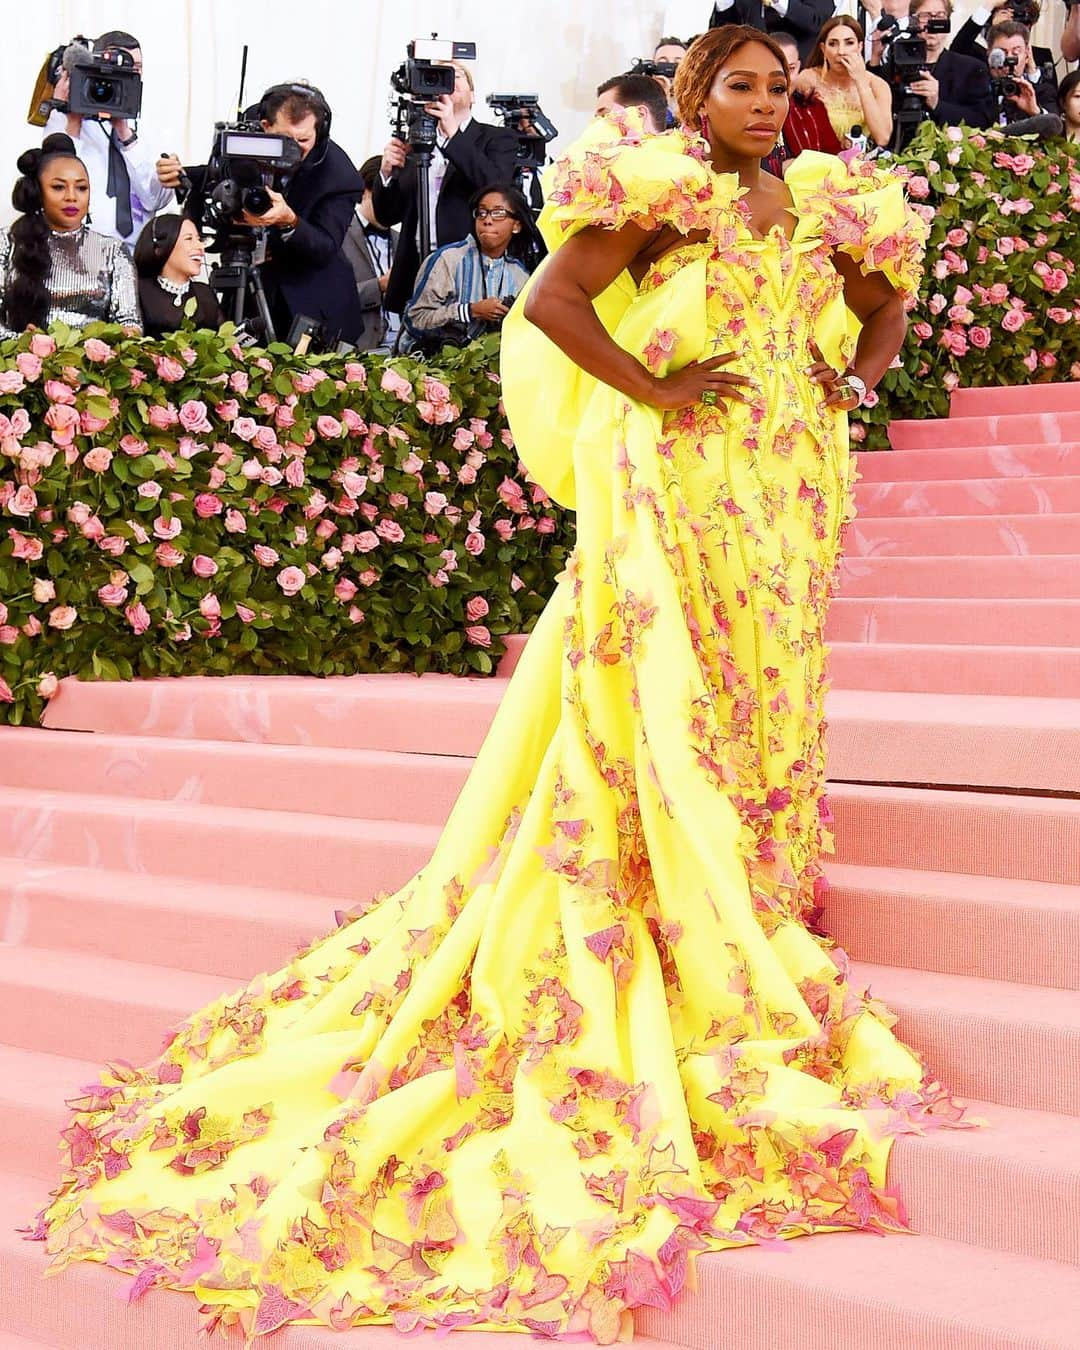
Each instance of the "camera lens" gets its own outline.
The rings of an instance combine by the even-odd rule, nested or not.
[[[268,192],[265,187],[248,188],[243,195],[243,207],[249,213],[256,216],[261,216],[270,210],[272,203]]]
[[[97,105],[106,106],[110,105],[115,101],[116,85],[114,81],[106,79],[96,79],[87,82],[86,95],[89,101]]]

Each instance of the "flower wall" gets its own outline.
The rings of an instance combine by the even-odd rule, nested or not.
[[[924,278],[899,363],[887,374],[870,405],[852,416],[852,440],[870,449],[887,446],[886,427],[892,419],[948,416],[949,394],[954,388],[1080,378],[1080,230],[1080,169],[1075,162],[1076,145],[1060,140],[1043,142],[955,128],[943,129],[926,122],[900,159],[911,201],[930,224]]]
[[[534,623],[567,556],[570,527],[519,464],[499,400],[496,344],[489,338],[426,367],[408,359],[297,357],[284,348],[242,351],[228,335],[185,331],[153,344],[97,324],[83,333],[26,334],[0,345],[0,720],[34,720],[64,675],[110,679],[160,675],[250,673],[346,674],[371,671],[491,673],[508,635]]]

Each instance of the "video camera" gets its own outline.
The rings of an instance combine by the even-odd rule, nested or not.
[[[81,116],[94,117],[105,115],[116,120],[134,120],[140,115],[143,89],[141,75],[135,68],[132,54],[123,48],[110,48],[96,54],[89,39],[79,35],[70,42],[57,47],[46,57],[36,82],[28,120],[33,125],[44,126],[51,111],[55,109]],[[55,99],[55,88],[65,70],[70,77],[70,91],[66,102]]]
[[[203,184],[203,223],[216,230],[252,229],[235,219],[244,211],[260,217],[270,209],[271,201],[267,188],[283,191],[302,158],[301,147],[291,137],[264,131],[259,121],[243,120],[233,123],[217,122]]]
[[[924,33],[949,33],[951,26],[950,21],[943,17],[928,18],[918,32],[906,32],[900,28],[894,15],[882,14],[877,28],[881,38],[881,72],[892,90],[894,133],[890,149],[895,153],[907,144],[919,124],[929,116],[929,109],[924,99],[912,91],[911,86],[926,70],[928,54]]]
[[[536,94],[494,94],[487,97],[486,102],[500,118],[504,127],[514,132],[517,137],[516,170],[532,169],[537,170],[544,166],[547,158],[546,145],[558,136],[558,130],[542,111]]]
[[[657,61],[652,59],[637,58],[627,73],[634,75],[641,75],[664,78],[670,81],[675,77],[677,66],[674,62]]]
[[[431,151],[435,147],[438,127],[436,119],[427,110],[426,105],[445,95],[453,93],[456,79],[455,69],[445,63],[455,60],[475,60],[476,43],[440,40],[433,34],[430,40],[418,39],[407,44],[407,60],[391,75],[391,85],[398,97],[392,103],[393,135],[417,149]]]

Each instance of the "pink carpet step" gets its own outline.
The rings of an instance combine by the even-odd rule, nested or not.
[[[1010,1255],[930,1237],[837,1233],[795,1240],[788,1252],[756,1247],[705,1255],[698,1264],[698,1290],[686,1293],[670,1312],[644,1308],[637,1318],[638,1328],[649,1335],[674,1337],[689,1350],[864,1350],[1075,1350],[1075,1308],[1080,1305],[1080,1270],[1066,1264]]]
[[[499,679],[468,679],[439,675],[411,676],[381,674],[317,679],[310,677],[193,677],[135,681],[130,683],[63,681],[61,692],[46,709],[45,726],[73,730],[103,730],[142,737],[163,736],[202,741],[231,741],[306,744],[313,747],[407,750],[418,748],[418,728],[422,728],[425,748],[437,754],[474,755],[498,706],[506,682]],[[447,700],[452,700],[453,718],[445,718]]]
[[[1080,540],[1080,514],[1028,515],[1004,515],[978,516],[882,517],[869,516],[856,519],[845,535],[846,552],[851,556],[915,555],[948,558],[954,555],[1039,554],[1076,553]]]
[[[950,395],[950,415],[957,418],[1006,414],[1029,414],[1034,410],[1041,412],[1080,412],[1080,382],[1064,381],[1030,385],[1000,386],[956,389]]]
[[[969,1102],[969,1116],[987,1121],[986,1129],[932,1130],[925,1135],[900,1136],[890,1160],[889,1184],[900,1187],[914,1227],[921,1233],[1047,1259],[1080,1261],[1080,1117],[1011,1109],[990,1103]],[[40,1179],[43,1193],[58,1181],[58,1136],[70,1117],[66,1101],[78,1095],[79,1088],[98,1079],[99,1065],[0,1045],[0,1149],[5,1157],[18,1159],[22,1174]],[[1044,1220],[1050,1211],[1057,1217],[1052,1225]]]
[[[1068,477],[959,479],[935,481],[871,482],[859,485],[856,490],[856,503],[859,516],[937,516],[1070,513],[1080,512],[1080,475]]]
[[[939,693],[1019,696],[1056,699],[1080,699],[1080,648],[991,646],[966,644],[836,642],[832,644],[828,670],[834,687],[853,691],[890,690],[913,693]]]
[[[861,483],[997,478],[1066,477],[1080,475],[1080,442],[1065,444],[1045,444],[1030,436],[1018,436],[1016,444],[996,444],[986,441],[960,446],[938,445],[931,435],[927,446],[858,453],[854,458]],[[946,422],[933,422],[932,428],[947,426]],[[917,427],[925,424],[911,423]]]
[[[46,791],[27,792],[0,787],[0,856],[151,874],[175,875],[212,883],[247,885],[338,895],[343,877],[348,877],[358,897],[400,888],[427,860],[440,832],[436,826],[312,815],[290,810],[268,811],[234,807],[207,807],[182,802],[134,801],[125,797]]]
[[[841,596],[834,601],[828,617],[826,636],[830,642],[902,643],[1062,648],[1080,648],[1080,600],[1005,600],[988,598],[974,604],[970,599],[849,597]]]
[[[1080,801],[1075,799],[853,784],[830,784],[827,798],[835,819],[836,861],[885,868],[915,869],[1080,885]]]
[[[897,1035],[923,1056],[933,1074],[961,1099],[970,1097],[1019,1108],[1080,1116],[1080,993],[977,978],[853,962],[851,969],[854,986],[867,989],[898,1016]]]
[[[1050,555],[951,555],[945,563],[940,557],[859,556],[843,558],[840,570],[840,596],[848,598],[866,596],[905,598],[931,597],[976,599],[1080,598],[1080,553]]]
[[[832,689],[825,702],[828,721],[827,760],[829,778],[839,781],[937,784],[1080,793],[1080,699],[1056,699],[864,690]]]
[[[45,1258],[40,1244],[25,1241],[12,1231],[40,1208],[44,1198],[40,1183],[31,1178],[0,1174],[0,1322],[6,1334],[27,1336],[63,1350],[205,1350],[207,1339],[198,1333],[197,1298],[168,1291],[152,1291],[131,1305],[122,1296],[124,1277],[89,1263],[77,1263],[58,1277],[42,1280]],[[529,1337],[510,1333],[454,1333],[454,1341],[429,1333],[401,1336],[388,1327],[364,1327],[343,1334],[324,1328],[293,1326],[278,1332],[265,1343],[277,1350],[433,1350],[453,1344],[454,1350],[524,1350],[534,1343]],[[682,1343],[640,1333],[633,1342],[643,1350],[682,1350]]]
[[[282,967],[294,953],[336,927],[335,916],[365,898],[359,894],[338,898],[112,870],[93,869],[5,858],[0,859],[0,939],[8,943],[160,965],[221,977],[240,985],[261,971]],[[350,879],[342,877],[338,885],[345,889]]]
[[[895,450],[918,449],[948,449],[960,447],[1041,443],[1052,445],[1080,442],[1080,411],[1044,411],[1036,407],[1026,412],[968,416],[951,416],[948,420],[930,419],[892,422],[889,427],[889,441]]]
[[[0,727],[0,783],[27,791],[37,789],[63,790],[76,783],[82,792],[210,806],[239,806],[269,810],[301,809],[306,814],[439,824],[446,820],[472,763],[461,755],[411,754],[393,750],[333,748],[305,744],[308,726],[299,722],[293,729],[295,744],[281,745],[101,733],[90,736],[80,732]],[[426,743],[434,748],[444,727],[453,723],[456,704],[450,692],[429,719],[414,718],[411,742],[417,750]],[[341,742],[377,736],[375,713],[387,709],[382,699],[364,715],[341,723]],[[318,681],[311,681],[310,708],[318,704]],[[401,727],[385,739],[402,740]],[[395,711],[406,721],[407,702]]]
[[[825,903],[824,928],[853,959],[884,965],[1076,991],[1080,989],[1080,887],[894,868],[831,864],[827,869],[830,887]]]

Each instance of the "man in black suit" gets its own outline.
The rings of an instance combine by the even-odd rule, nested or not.
[[[375,155],[359,167],[364,186],[362,202],[356,208],[344,242],[344,253],[351,266],[363,315],[363,328],[355,343],[357,349],[366,351],[382,346],[392,346],[399,327],[396,315],[389,315],[384,307],[384,296],[398,244],[398,230],[385,229],[375,216],[372,201],[372,192],[380,170],[380,158]]]
[[[474,97],[472,75],[465,66],[455,63],[455,90],[427,106],[438,121],[437,143],[432,156],[430,191],[433,248],[463,239],[471,233],[472,223],[469,201],[477,190],[491,183],[513,183],[518,139],[511,130],[473,121],[471,113]],[[385,296],[386,308],[399,314],[410,298],[421,261],[419,243],[418,179],[415,161],[409,156],[409,147],[395,137],[384,148],[379,177],[373,191],[374,216],[385,226],[401,225],[400,241]]]
[[[801,60],[805,62],[814,46],[821,28],[834,12],[834,0],[716,0],[710,21],[709,28],[730,24],[745,24],[770,34],[789,32],[797,42]]]
[[[910,82],[911,91],[925,100],[931,119],[940,126],[965,124],[974,127],[988,127],[995,121],[996,107],[986,63],[947,50],[949,33],[928,31],[928,24],[933,20],[951,20],[951,0],[912,0],[909,16],[909,31],[923,37],[927,51],[927,66],[919,79]]]
[[[259,217],[243,211],[239,221],[251,227],[267,227],[267,256],[259,270],[266,290],[277,339],[286,340],[294,318],[302,314],[320,322],[327,341],[352,340],[361,332],[363,321],[352,273],[341,249],[356,204],[363,196],[363,182],[346,152],[329,138],[330,109],[317,89],[297,83],[270,87],[256,107],[246,110],[245,118],[261,120],[264,129],[294,139],[300,147],[302,158],[282,192],[267,188],[271,207]],[[186,210],[201,220],[206,165],[182,169],[176,156],[163,156],[157,163],[158,178],[165,186],[180,187],[187,178]]]

